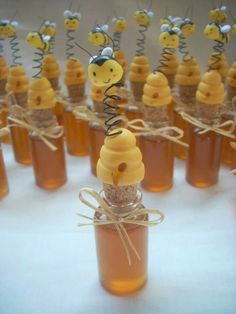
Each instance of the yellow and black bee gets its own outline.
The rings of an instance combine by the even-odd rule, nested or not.
[[[208,24],[207,24],[204,30],[204,34],[208,39],[221,42],[223,43],[227,43],[229,40],[229,33],[231,29],[231,26],[229,25],[223,25],[223,26],[217,23],[213,22]]]
[[[49,51],[51,46],[50,45],[49,40],[50,42],[50,36],[47,36],[43,35],[39,32],[35,31],[30,31],[32,32],[29,32],[26,38],[27,43],[33,48],[39,49],[45,52],[47,52]]]
[[[47,20],[43,22],[41,26],[39,31],[42,35],[49,36],[52,38],[53,37],[56,35],[56,24],[57,23],[53,22]]]
[[[215,22],[218,23],[224,23],[226,21],[227,17],[227,7],[224,5],[219,5],[221,6],[212,9],[209,13],[209,18]]]
[[[18,22],[9,20],[1,20],[0,23],[0,36],[4,37],[5,38],[10,38],[16,36],[17,30]]]
[[[74,31],[78,29],[80,25],[81,14],[78,12],[72,12],[68,10],[64,11],[64,25],[65,29],[70,31]]]
[[[89,43],[90,43],[95,46],[104,46],[108,44],[109,42],[109,38],[107,34],[109,26],[106,24],[105,25],[99,26],[94,27],[88,34],[88,39]]]
[[[179,35],[180,37],[181,32],[179,28],[175,26],[173,27],[172,27],[168,24],[163,24],[161,27],[161,35],[160,33],[159,41],[162,47],[165,48],[177,48],[179,44],[180,40]]]

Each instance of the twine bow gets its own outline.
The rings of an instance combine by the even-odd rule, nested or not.
[[[142,119],[133,119],[135,120],[128,121],[125,127],[135,130],[134,134],[135,136],[148,135],[160,136],[169,140],[185,147],[189,147],[189,145],[185,142],[178,140],[183,137],[184,133],[182,129],[172,126],[170,126],[159,128],[152,127]],[[170,134],[171,130],[173,133],[173,135]],[[141,126],[136,124],[141,124],[139,123],[143,124]]]
[[[56,139],[63,135],[63,127],[58,125],[54,125],[50,127],[41,129],[34,126],[30,120],[26,118],[26,114],[20,118],[9,117],[9,121],[13,122],[8,126],[11,127],[15,126],[24,128],[35,133],[51,150],[56,151],[57,147],[51,143],[48,139]]]
[[[203,130],[198,133],[200,134],[204,134],[210,131],[220,134],[227,137],[235,139],[234,138],[236,137],[231,133],[233,133],[235,126],[234,127],[234,122],[230,120],[223,122],[225,123],[209,125],[204,123],[200,121],[194,117],[190,115],[185,112],[180,112],[181,117],[185,120],[194,125],[202,129]],[[227,131],[223,128],[227,126],[231,126],[230,127]]]
[[[86,106],[76,106],[73,110],[73,114],[75,115],[76,119],[82,119],[91,122],[95,122],[100,126],[102,126],[105,130],[105,127],[104,120],[100,118],[91,110]]]
[[[129,224],[138,225],[142,226],[147,227],[155,226],[161,223],[164,219],[164,214],[159,211],[155,209],[137,208],[133,210],[126,213],[116,213],[111,210],[109,206],[98,193],[94,190],[90,188],[84,188],[79,191],[79,195],[80,201],[93,210],[98,213],[106,216],[107,220],[101,220],[81,214],[77,214],[82,218],[92,221],[91,223],[84,224],[82,223],[78,225],[79,227],[92,225],[96,226],[109,225],[113,224],[115,227],[121,240],[123,246],[128,260],[129,265],[131,265],[131,251],[134,253],[138,260],[140,260],[140,257],[136,249],[125,228],[124,224]],[[159,217],[155,219],[151,220],[137,219],[141,216],[146,217],[144,216],[148,214],[158,215]],[[98,203],[98,207],[94,205],[88,200],[86,199],[86,195],[90,196]]]

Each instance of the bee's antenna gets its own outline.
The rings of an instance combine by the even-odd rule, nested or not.
[[[13,21],[13,20],[16,16],[18,12],[18,11],[17,9],[11,18],[11,21]]]
[[[112,48],[114,52],[114,50],[115,45],[114,41],[110,35],[104,31],[102,29],[100,25],[96,25],[102,30],[103,33],[107,35],[107,37],[111,40],[112,44]]]
[[[75,45],[85,52],[91,57],[94,58],[94,56],[86,49],[78,44],[79,43],[74,42]]]
[[[168,6],[165,6],[165,17],[169,16],[168,15]]]
[[[71,9],[73,4],[73,0],[70,2],[69,9],[70,11]]]
[[[105,24],[109,24],[108,23],[110,19],[110,16],[108,16],[107,21],[106,19]]]
[[[149,4],[148,11],[150,10],[153,4],[153,1],[151,0],[149,0]]]
[[[141,8],[139,4],[139,2],[140,1],[136,0],[136,3],[138,10],[141,10]]]

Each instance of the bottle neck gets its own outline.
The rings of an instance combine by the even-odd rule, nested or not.
[[[167,108],[169,106],[165,105],[155,107],[145,106],[144,113],[144,119],[151,127],[158,128],[164,127],[169,125],[169,120]]]
[[[197,101],[196,112],[197,116],[199,120],[205,124],[211,125],[216,124],[218,124],[220,121],[222,106],[218,104],[205,104],[198,102]]]

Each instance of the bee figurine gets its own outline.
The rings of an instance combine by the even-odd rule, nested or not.
[[[88,40],[92,45],[97,47],[98,46],[104,46],[108,44],[109,42],[109,38],[107,34],[109,26],[106,24],[105,25],[99,26],[94,27],[88,34]]]
[[[41,51],[48,52],[50,49],[50,45],[49,40],[50,42],[51,37],[46,35],[42,35],[42,34],[36,31],[32,31],[30,32],[29,32],[26,38],[27,43],[33,48],[43,50]]]
[[[45,21],[44,21],[40,28],[39,32],[43,35],[50,36],[51,38],[55,36],[56,34],[56,24],[57,23],[53,22],[47,20]]]
[[[227,43],[229,40],[229,33],[231,29],[231,26],[229,25],[225,25],[221,26],[220,24],[213,22],[208,24],[207,24],[204,30],[204,34],[208,39],[221,42],[223,43]]]
[[[148,27],[150,25],[151,19],[154,15],[154,13],[153,12],[146,9],[141,9],[134,12],[134,18],[138,25],[144,27]]]
[[[183,20],[179,17],[174,17],[169,15],[169,16],[166,17],[160,20],[160,25],[167,24],[171,26],[172,27],[173,27],[179,22]]]
[[[159,39],[159,41],[162,47],[165,48],[177,48],[180,40],[179,37],[181,33],[180,28],[176,27],[177,26],[171,27],[171,26],[167,24],[163,24],[161,27],[161,33]]]
[[[107,47],[102,50],[102,53],[97,56],[90,57],[88,69],[88,74],[91,81],[94,85],[102,87],[108,87],[117,83],[121,80],[123,74],[123,70],[121,65],[117,62],[113,55],[113,49],[109,47]]]
[[[8,38],[15,37],[17,34],[17,30],[18,22],[16,21],[5,20],[1,20],[0,23],[0,32],[2,37]]]
[[[184,18],[186,19],[182,20],[180,24],[177,23],[178,27],[179,26],[181,33],[184,37],[188,37],[192,35],[195,31],[196,30],[196,26],[195,25],[190,18]]]
[[[225,5],[221,5],[221,6],[214,8],[209,12],[209,17],[213,22],[220,23],[224,23],[226,21],[227,17],[227,7]]]
[[[79,28],[80,24],[81,14],[77,12],[72,12],[68,10],[67,10],[65,11],[64,12],[64,28],[69,31],[75,31]]]
[[[127,20],[123,17],[120,17],[116,18],[116,17],[112,19],[113,24],[114,22],[114,26],[115,32],[116,32],[120,33],[124,31],[128,28],[128,24]]]

